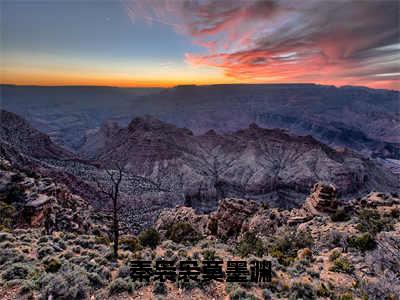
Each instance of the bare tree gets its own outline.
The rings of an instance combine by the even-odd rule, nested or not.
[[[124,166],[120,163],[114,163],[115,169],[111,170],[105,169],[108,176],[109,184],[101,184],[97,179],[92,180],[97,184],[98,189],[109,198],[112,202],[112,211],[113,223],[112,227],[113,237],[113,250],[114,258],[118,260],[118,254],[119,232],[119,219],[118,214],[120,207],[119,208],[120,187],[124,174]]]

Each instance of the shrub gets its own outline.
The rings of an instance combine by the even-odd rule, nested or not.
[[[15,239],[12,234],[4,232],[0,232],[0,243],[7,241],[10,241],[11,242],[15,240]]]
[[[129,285],[126,281],[121,278],[118,278],[116,279],[110,283],[109,288],[109,294],[112,295],[118,294],[129,290]]]
[[[90,272],[87,275],[88,278],[90,283],[90,286],[96,288],[96,289],[99,288],[103,287],[105,284],[102,278],[99,274]]]
[[[32,292],[32,291],[36,289],[36,286],[34,282],[30,280],[24,280],[21,285],[19,292],[20,295],[25,295]]]
[[[294,261],[297,256],[297,251],[306,247],[311,248],[313,244],[313,240],[310,232],[306,231],[290,231],[282,234],[278,236],[271,246],[271,250],[270,252],[272,256],[277,258],[279,263],[286,266],[290,265],[290,263]]]
[[[341,253],[339,251],[335,250],[333,250],[330,255],[329,258],[329,260],[333,262],[334,261],[341,256]]]
[[[331,220],[334,222],[343,222],[347,221],[351,219],[350,215],[346,212],[346,210],[342,208],[338,208],[331,216]]]
[[[187,242],[194,242],[198,241],[201,237],[188,222],[178,222],[170,227],[167,232],[167,238],[172,240],[173,241],[178,243]]]
[[[45,247],[40,248],[37,253],[38,258],[41,259],[45,257],[54,253],[54,249],[52,247],[48,246],[43,246]]]
[[[372,250],[376,247],[376,243],[374,238],[369,232],[356,236],[352,236],[348,238],[348,245],[351,247],[358,249],[363,252],[370,250]]]
[[[121,278],[125,278],[130,276],[130,267],[125,265],[123,266],[118,269],[118,273],[117,277]]]
[[[246,232],[244,235],[243,239],[241,240],[237,246],[237,251],[241,257],[245,257],[249,255],[250,254],[254,254],[259,257],[262,257],[263,255],[266,251],[262,241],[258,238],[257,237],[255,233],[251,232]]]
[[[84,235],[83,235],[79,237],[78,238],[75,242],[83,248],[88,249],[92,249],[94,245],[94,241],[92,240],[88,237]]]
[[[87,273],[85,271],[78,267],[70,265],[64,265],[58,273],[48,273],[44,275],[40,278],[41,296],[46,299],[50,297],[54,299],[72,299],[70,300],[86,299],[89,288],[89,281],[87,277]]]
[[[359,223],[356,228],[363,232],[368,232],[373,236],[380,232],[384,230],[391,230],[393,229],[393,225],[391,224],[391,220],[387,218],[383,220],[379,213],[375,210],[369,209],[362,209],[358,215]]]
[[[122,236],[119,241],[119,243],[122,249],[127,250],[134,252],[140,250],[140,247],[138,239],[133,236],[127,235],[126,236]]]
[[[32,269],[27,265],[22,263],[15,263],[6,268],[2,275],[2,278],[6,281],[8,281],[16,279],[26,279],[29,273]]]
[[[290,295],[289,299],[315,299],[315,294],[313,289],[312,286],[306,283],[298,282],[294,282],[290,289]]]
[[[238,289],[234,289],[229,295],[229,299],[232,300],[258,300],[258,298],[257,297],[241,288],[236,288]]]
[[[390,212],[390,217],[397,219],[395,218],[400,218],[400,209],[398,208],[393,208]]]
[[[353,300],[354,298],[352,294],[343,294],[338,296],[338,300]]]
[[[0,225],[1,225],[8,228],[11,227],[11,226],[13,222],[13,217],[16,211],[15,207],[11,205],[4,202],[0,201]]]
[[[167,293],[167,288],[164,282],[156,282],[154,285],[153,289],[153,293],[157,295],[166,295]]]
[[[149,247],[152,249],[154,249],[159,245],[160,241],[160,235],[155,229],[151,228],[146,230],[145,230],[140,233],[138,239],[139,237],[140,244],[145,247]]]
[[[216,254],[215,250],[210,250],[208,249],[202,252],[203,260],[210,261],[212,261],[216,259]]]
[[[58,258],[53,257],[44,261],[45,265],[45,268],[46,272],[54,273],[58,271],[61,267],[62,264]]]
[[[327,288],[322,282],[316,291],[317,296],[319,297],[323,297],[327,298],[331,296],[331,294],[328,288]]]
[[[333,265],[330,269],[330,271],[344,273],[351,274],[354,270],[354,266],[349,262],[347,258],[343,257],[339,257],[333,261]]]
[[[109,245],[110,243],[110,242],[109,238],[108,238],[104,236],[95,236],[95,243],[98,244]]]
[[[0,266],[2,266],[6,264],[10,264],[24,261],[24,257],[20,252],[13,248],[4,248],[0,247]]]

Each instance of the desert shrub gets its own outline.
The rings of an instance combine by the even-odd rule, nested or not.
[[[47,235],[44,235],[40,237],[37,242],[39,244],[44,244],[50,241],[51,241],[51,236]]]
[[[211,219],[210,220],[208,224],[208,228],[211,234],[216,236],[218,232],[218,220],[213,218]]]
[[[333,262],[334,261],[341,256],[341,253],[339,251],[335,250],[333,250],[330,255],[329,258],[329,260]]]
[[[210,261],[211,261],[215,260],[217,256],[216,257],[216,253],[215,250],[212,250],[208,249],[202,252],[203,260]]]
[[[89,282],[87,274],[84,270],[79,267],[74,266],[70,265],[63,265],[59,272],[55,273],[48,273],[44,275],[39,279],[41,291],[41,295],[42,299],[46,299],[50,297],[54,299],[76,300],[81,299],[86,299],[89,288]]]
[[[175,242],[180,243],[184,242],[188,242],[192,243],[198,241],[201,237],[188,222],[178,222],[170,227],[168,230],[166,235],[168,239],[170,239]]]
[[[347,221],[351,219],[351,216],[347,213],[345,209],[342,208],[338,208],[331,216],[331,220],[334,222],[343,222]]]
[[[249,255],[250,254],[254,254],[259,257],[262,257],[266,250],[262,241],[257,237],[255,233],[251,232],[246,232],[243,237],[243,238],[239,243],[236,250],[241,257],[245,257]]]
[[[273,241],[271,245],[271,249],[270,253],[272,256],[277,258],[279,263],[286,266],[290,265],[290,263],[294,261],[297,256],[297,251],[306,247],[311,248],[313,244],[313,239],[309,231],[288,231],[281,234]]]
[[[351,247],[358,249],[363,252],[370,250],[372,250],[376,247],[376,243],[374,238],[369,232],[363,234],[355,236],[352,236],[348,238],[348,245]]]
[[[117,277],[121,278],[125,278],[130,276],[130,267],[125,265],[123,266],[122,266],[118,269],[118,273]]]
[[[357,225],[357,229],[358,229],[363,232],[367,232],[374,236],[378,233],[382,231],[392,230],[393,226],[391,222],[392,220],[388,218],[382,218],[379,213],[375,210],[371,209],[364,209],[359,212],[358,217],[359,222]]]
[[[389,216],[396,219],[400,218],[400,209],[398,208],[394,208],[390,211]]]
[[[40,260],[41,259],[45,257],[53,254],[54,252],[54,251],[53,247],[47,246],[47,245],[45,246],[41,248],[40,247],[38,251],[37,252],[37,256]]]
[[[139,240],[141,245],[145,247],[149,247],[152,249],[154,249],[159,245],[160,241],[160,234],[154,228],[150,228],[141,232],[138,237]]]
[[[338,300],[353,300],[354,298],[352,294],[346,293],[347,294],[343,294],[338,296]]]
[[[153,293],[157,295],[166,295],[167,293],[167,288],[164,282],[156,282],[154,285],[153,289]]]
[[[82,250],[80,246],[75,246],[71,248],[73,252],[78,254],[81,253],[81,249]]]
[[[96,273],[91,273],[90,271],[87,275],[88,278],[90,283],[90,286],[97,289],[102,287],[106,284],[105,283],[100,275]]]
[[[36,284],[31,280],[25,280],[21,283],[19,293],[21,295],[25,295],[32,292],[32,291],[36,289]]]
[[[11,242],[15,241],[15,239],[12,234],[5,232],[0,232],[0,243],[7,241]]]
[[[0,225],[4,226],[6,228],[12,227],[11,226],[13,222],[13,217],[16,211],[15,207],[2,201],[0,201]]]
[[[13,248],[6,248],[0,247],[0,266],[6,265],[7,264],[11,264],[24,261],[24,257],[20,252]]]
[[[70,251],[66,251],[64,252],[59,256],[63,258],[64,258],[68,260],[72,258],[73,257],[73,253]]]
[[[333,261],[333,265],[330,269],[330,271],[344,273],[351,274],[354,270],[354,266],[349,262],[347,258],[343,257],[339,257]]]
[[[95,241],[93,241],[97,244],[109,245],[110,243],[110,239],[108,237],[104,236],[100,235],[102,236],[95,236]]]
[[[75,242],[77,244],[83,248],[86,249],[92,249],[94,245],[94,241],[87,236],[85,235],[81,235],[83,236],[78,237]]]
[[[316,295],[319,297],[325,297],[327,298],[331,296],[331,292],[329,290],[326,286],[325,284],[321,283],[317,289],[316,291]]]
[[[57,272],[61,267],[62,265],[61,261],[57,258],[55,257],[51,257],[51,258],[44,260],[43,263],[45,264],[45,268],[46,272],[53,273]]]
[[[125,250],[128,250],[134,252],[140,250],[140,245],[138,239],[133,236],[129,235],[124,235],[126,236],[122,236],[119,241],[120,247]]]
[[[118,294],[127,291],[129,291],[129,283],[121,278],[117,278],[110,283],[109,288],[109,294],[112,295]]]
[[[67,240],[72,240],[76,239],[77,235],[75,233],[69,232],[67,234],[66,232],[64,239]]]
[[[28,275],[32,270],[32,269],[29,265],[21,263],[14,263],[5,269],[2,275],[3,280],[8,281],[16,279],[24,279],[28,277]]]
[[[289,299],[314,299],[316,298],[314,290],[310,284],[299,282],[294,282],[291,287],[290,290],[290,295]]]
[[[327,238],[327,243],[329,247],[343,247],[345,242],[346,242],[346,236],[344,233],[334,230],[332,230],[329,234]]]
[[[236,288],[238,289],[234,289],[229,295],[229,299],[232,300],[259,300],[257,297],[252,294],[241,288]]]

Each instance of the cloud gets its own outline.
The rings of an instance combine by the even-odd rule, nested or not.
[[[267,81],[298,82],[313,81],[336,84],[361,84],[399,88],[400,34],[399,18],[400,4],[397,0],[369,1],[358,1],[342,0],[328,1],[318,0],[298,1],[284,0],[268,1],[264,0],[244,1],[235,0],[193,1],[157,0],[151,1],[139,0],[128,4],[129,12],[135,11],[138,17],[148,20],[155,20],[174,27],[177,32],[191,36],[194,42],[206,48],[206,54],[186,53],[186,61],[191,64],[212,66],[224,70],[226,76],[245,81]]]

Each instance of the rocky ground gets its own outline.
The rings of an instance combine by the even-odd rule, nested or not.
[[[118,261],[112,257],[108,215],[94,210],[85,200],[74,194],[64,185],[56,183],[49,178],[16,170],[7,161],[2,160],[0,166],[0,222],[0,299],[400,299],[400,200],[397,194],[372,192],[362,197],[344,202],[337,199],[335,187],[324,183],[316,184],[301,208],[289,210],[270,208],[252,201],[239,199],[225,199],[220,201],[217,210],[210,214],[198,214],[190,207],[180,206],[162,211],[152,228],[143,231],[136,236],[129,234],[122,226]],[[204,283],[190,282],[185,284],[181,282],[134,282],[129,278],[129,261],[134,259],[182,261],[188,259],[199,261],[206,260],[246,260],[263,259],[272,261],[273,276],[270,283],[236,283],[216,282]]]

